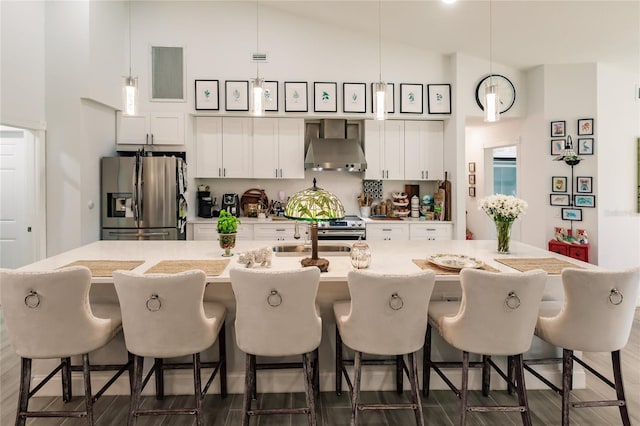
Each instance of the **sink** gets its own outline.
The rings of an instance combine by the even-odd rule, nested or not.
[[[310,255],[311,251],[311,244],[306,244],[293,243],[289,244],[281,244],[273,246],[273,250],[276,256],[297,256]],[[334,243],[328,244],[318,243],[318,253],[325,256],[329,255],[343,255],[347,256],[350,255],[351,245],[344,243]]]

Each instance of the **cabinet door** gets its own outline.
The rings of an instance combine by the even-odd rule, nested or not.
[[[242,118],[224,117],[222,121],[222,137],[223,149],[222,154],[223,158],[222,163],[222,177],[231,178],[252,178],[252,172],[251,167],[252,163],[251,142],[251,118]]]
[[[216,224],[193,224],[193,239],[199,241],[214,241],[218,240],[217,228]]]
[[[409,226],[406,224],[372,224],[366,223],[366,240],[409,240]]]
[[[423,141],[423,128],[421,125],[422,122],[416,121],[405,121],[405,155],[404,159],[405,165],[405,179],[410,180],[425,180],[424,172],[425,170],[425,166],[424,162],[426,147]]]
[[[138,145],[147,143],[147,136],[149,132],[149,115],[138,115],[130,116],[124,115],[120,112],[117,112],[116,121],[117,132],[116,137],[116,142],[119,144],[134,144]]]
[[[180,113],[151,113],[149,117],[150,125],[150,131],[151,135],[149,143],[155,145],[184,145],[185,140],[184,121],[184,114]]]
[[[443,124],[441,121],[405,121],[405,179],[410,180],[443,180],[444,176],[443,153],[444,153]]]
[[[279,162],[278,173],[280,178],[297,179],[304,179],[304,119],[290,119],[280,118],[278,121],[278,164]]]
[[[253,163],[253,178],[277,178],[279,166],[278,161],[278,124],[277,119],[267,118],[255,118],[253,121],[253,153],[255,161]]]
[[[384,178],[384,165],[382,161],[382,155],[383,139],[382,128],[383,121],[365,120],[365,155],[367,163],[367,167],[365,173],[365,179],[370,179],[379,180]]]
[[[217,117],[195,117],[195,131],[196,153],[195,160],[196,164],[195,173],[195,177],[200,178],[222,177],[222,119]]]
[[[410,232],[410,240],[452,240],[452,224],[444,224],[424,223],[422,224],[409,224]]]
[[[291,241],[295,239],[293,237],[295,224],[289,223],[283,223],[279,224],[254,224],[254,239],[257,240],[284,241]]]
[[[385,179],[394,180],[404,180],[404,162],[405,158],[404,153],[404,121],[397,121],[383,120],[384,132],[384,147],[382,152],[385,172]]]
[[[422,123],[424,128],[424,143],[426,147],[424,160],[425,178],[427,180],[444,180],[444,123],[441,121],[428,121]]]

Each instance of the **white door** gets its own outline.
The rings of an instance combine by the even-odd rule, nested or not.
[[[33,133],[25,130],[1,126],[0,131],[0,258],[0,267],[7,268],[17,268],[36,261],[36,256],[33,223],[36,196],[35,191],[35,145]]]

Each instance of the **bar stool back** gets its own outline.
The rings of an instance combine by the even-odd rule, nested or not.
[[[120,301],[126,347],[134,356],[134,380],[128,424],[134,424],[137,417],[144,415],[175,414],[195,414],[198,426],[201,421],[202,400],[215,376],[220,371],[221,393],[223,397],[226,393],[226,381],[224,331],[225,307],[217,303],[203,302],[206,276],[203,271],[193,270],[175,274],[148,274],[144,275],[126,271],[117,271],[113,274],[116,290]],[[143,382],[142,378],[144,357],[163,358],[181,357],[192,354],[193,364],[195,407],[185,408],[145,410],[140,409],[140,394],[155,369],[151,369]],[[212,346],[219,337],[220,357],[218,362],[208,364],[215,369],[203,389],[200,380],[200,353]],[[184,364],[171,364],[177,368],[184,368]]]
[[[435,274],[431,271],[408,275],[386,275],[364,271],[351,271],[348,275],[348,284],[351,297],[351,301],[340,301],[333,303],[336,322],[336,379],[341,381],[344,374],[352,392],[352,410],[351,425],[358,425],[360,413],[363,409],[413,409],[417,425],[424,425],[424,420],[420,401],[416,358],[413,354],[424,345],[424,338],[427,325],[427,308],[435,283]],[[406,370],[411,386],[411,402],[390,404],[360,404],[362,353],[399,357],[402,370],[396,373],[401,374]],[[345,367],[346,361],[342,356],[342,343],[354,350],[354,378],[352,386]],[[403,358],[406,353],[409,363],[408,369]],[[378,364],[377,361],[366,364]]]
[[[537,270],[524,273],[495,273],[473,269],[463,269],[460,274],[462,297],[461,302],[432,302],[429,307],[429,325],[425,347],[425,389],[428,393],[430,367],[434,370],[462,400],[460,424],[465,424],[467,411],[521,411],[523,424],[530,425],[531,423],[522,368],[522,354],[530,348],[539,308],[546,283],[547,274],[543,271]],[[469,367],[483,367],[483,391],[488,394],[489,365],[493,367],[505,378],[507,377],[490,358],[492,355],[515,356],[516,380],[519,399],[519,405],[514,407],[476,407],[467,405],[468,375]],[[463,351],[462,371],[462,386],[459,391],[446,377],[439,367],[457,367],[460,363],[444,363],[432,361],[430,357],[431,327],[435,327],[445,341],[456,348]],[[484,355],[483,362],[479,364],[469,362],[469,352]]]
[[[121,320],[117,304],[89,304],[89,293],[91,282],[91,272],[87,267],[79,266],[48,272],[24,272],[0,269],[0,281],[2,285],[2,309],[11,345],[16,353],[22,358],[19,402],[16,425],[24,425],[28,417],[86,417],[88,424],[93,424],[93,407],[94,397],[91,390],[90,371],[97,368],[89,363],[89,353],[107,344],[121,329]],[[28,411],[28,400],[60,370],[62,374],[63,401],[70,401],[72,392],[71,375],[72,371],[83,371],[85,394],[85,411],[54,411],[44,412]],[[30,390],[32,359],[61,358],[61,363],[34,389]],[[70,356],[82,355],[82,366],[71,366]],[[114,380],[129,368],[127,364],[108,368],[118,370]],[[108,382],[97,395],[101,395],[112,382]]]
[[[620,361],[620,350],[627,344],[633,323],[640,283],[640,268],[623,271],[597,271],[569,268],[561,271],[565,297],[564,303],[556,302],[543,302],[541,306],[541,315],[537,323],[535,334],[543,340],[555,346],[563,348],[563,381],[561,389],[540,376],[530,365],[540,364],[541,360],[525,361],[526,368],[557,392],[562,394],[562,425],[569,425],[569,407],[618,406],[623,424],[628,426],[630,422],[625,399]],[[590,401],[570,403],[570,396],[574,361],[580,364],[603,381],[616,390],[617,399],[608,401]],[[611,352],[614,377],[613,383],[573,354],[574,351],[597,352]]]
[[[322,324],[315,301],[320,277],[320,270],[316,267],[307,267],[298,270],[288,271],[269,271],[245,269],[232,269],[230,273],[231,281],[236,300],[236,313],[235,326],[237,347],[246,353],[245,384],[243,408],[243,425],[249,425],[250,416],[273,414],[307,414],[309,423],[314,426],[317,422],[315,397],[317,384],[314,379],[317,375],[317,359],[312,367],[311,358],[321,342]],[[256,356],[282,357],[291,355],[302,355],[303,361],[304,381],[307,407],[299,408],[251,409],[251,400],[255,393],[256,368],[261,367],[256,364]],[[278,364],[261,364],[265,368],[277,368]]]

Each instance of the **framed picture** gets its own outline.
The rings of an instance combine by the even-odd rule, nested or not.
[[[592,184],[593,178],[591,177],[580,177],[580,176],[576,178],[576,192],[579,193],[592,193]]]
[[[582,221],[582,211],[581,209],[569,208],[563,208],[561,209],[562,213],[562,220],[578,221]]]
[[[578,155],[593,155],[594,153],[594,139],[592,138],[579,138],[577,141],[578,148],[577,151]]]
[[[343,83],[343,112],[356,113],[366,113],[366,83]]]
[[[428,104],[428,114],[451,114],[451,84],[427,84]]]
[[[551,122],[550,131],[550,136],[553,137],[566,137],[566,122],[564,121],[553,121]]]
[[[474,162],[469,162],[468,165],[468,169],[469,173],[475,173],[476,169],[476,163]]]
[[[423,84],[414,84],[400,83],[400,113],[408,113],[423,114]]]
[[[552,179],[552,192],[567,192],[567,177],[553,176]]]
[[[249,81],[225,80],[225,97],[226,101],[225,106],[226,111],[249,111],[249,94],[248,90],[249,86]]]
[[[476,197],[476,188],[474,187],[469,187],[468,193],[469,191],[469,197]]]
[[[476,183],[476,175],[474,174],[470,174],[468,178],[469,184],[471,185],[475,185]]]
[[[385,96],[386,112],[389,113],[394,113],[395,109],[394,94],[395,94],[394,87],[394,83],[386,83],[386,92]],[[375,83],[371,83],[371,87],[372,111],[374,114],[376,113],[375,98],[376,97],[375,92]]]
[[[278,81],[264,81],[264,107],[265,111],[278,111],[278,103],[279,99],[278,94]]]
[[[334,82],[314,82],[314,112],[337,112],[337,84]]]
[[[596,208],[595,195],[587,195],[577,194],[575,195],[574,196],[574,206],[577,207]]]
[[[570,198],[569,194],[550,194],[550,205],[553,206],[570,206]]]
[[[558,155],[563,155],[564,153],[565,139],[552,139],[551,142],[551,155],[557,156]]]
[[[219,110],[219,80],[195,80],[195,110]]]
[[[577,123],[578,127],[577,132],[578,135],[593,135],[594,129],[593,130],[594,123],[594,119],[590,118],[586,118],[588,119],[578,119]]]
[[[308,112],[308,105],[307,82],[284,82],[285,104],[285,112]]]

